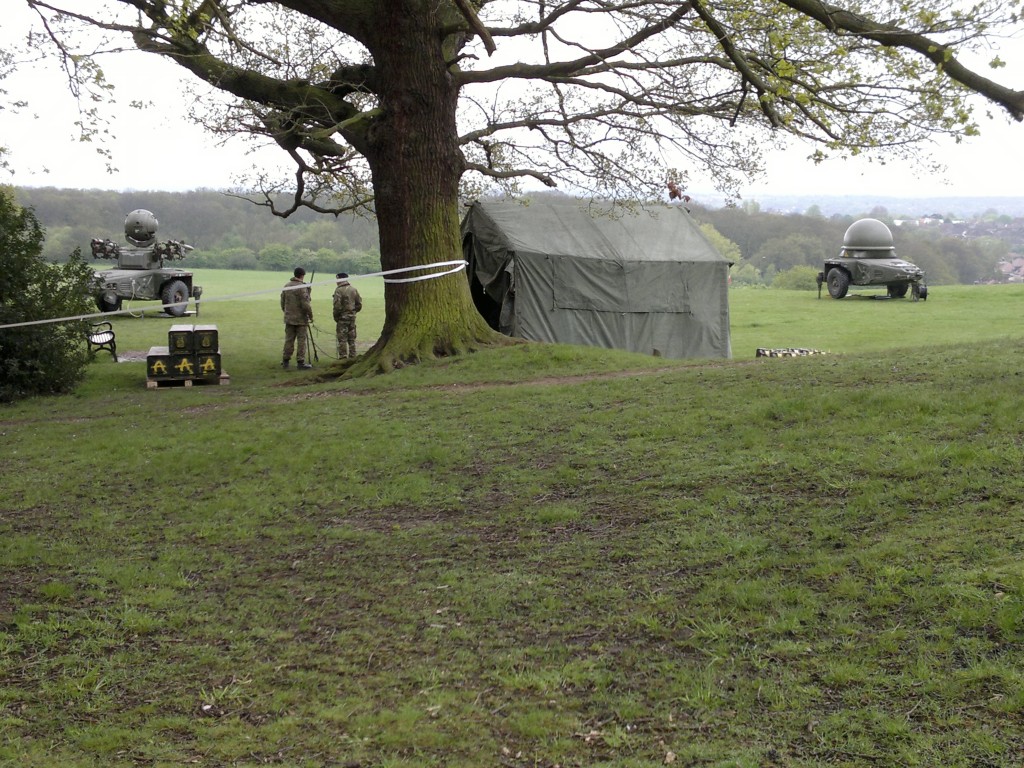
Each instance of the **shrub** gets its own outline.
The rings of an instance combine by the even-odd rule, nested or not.
[[[731,284],[734,286],[746,286],[759,285],[763,286],[763,280],[761,274],[752,264],[745,262],[740,262],[733,267],[731,273]]]
[[[251,249],[244,247],[234,247],[222,251],[220,255],[221,261],[223,268],[235,270],[256,270],[260,268],[256,255]]]
[[[32,211],[17,205],[10,193],[0,190],[0,326],[31,321],[88,314],[94,311],[89,289],[93,272],[76,249],[65,265],[48,264],[42,257],[43,231]],[[85,320],[70,321],[0,329],[0,402],[10,402],[35,395],[67,393],[83,379],[89,356],[83,337],[89,323]]]
[[[772,288],[791,290],[807,290],[812,291],[817,290],[817,276],[820,270],[810,266],[796,266],[775,275],[771,283]]]

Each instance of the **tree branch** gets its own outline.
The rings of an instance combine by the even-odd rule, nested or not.
[[[773,92],[772,88],[756,74],[743,54],[732,41],[731,37],[724,27],[713,17],[700,0],[692,0],[692,4],[697,14],[716,37],[718,42],[745,82],[752,86],[758,93],[758,106],[774,129],[782,126],[782,121],[778,113],[771,105],[766,96]],[[737,117],[742,108],[743,103],[742,98],[737,105]]]
[[[917,52],[932,62],[951,78],[1002,107],[1018,122],[1024,121],[1024,91],[1015,91],[986,78],[963,65],[955,57],[953,48],[934,41],[923,35],[889,24],[876,22],[821,0],[780,0],[784,5],[813,18],[832,31],[842,30],[879,43],[887,47],[908,49]]]
[[[509,169],[500,171],[481,164],[467,162],[465,166],[467,170],[475,171],[489,177],[499,179],[506,179],[524,177],[532,177],[549,187],[555,187],[558,185],[551,176],[544,174],[532,169]]]
[[[592,52],[586,56],[574,60],[536,65],[520,64],[499,67],[489,70],[458,72],[455,76],[460,84],[494,82],[508,78],[537,79],[549,79],[553,77],[573,75],[579,70],[616,57],[638,46],[647,40],[671,28],[692,10],[692,0],[685,0],[670,14],[659,22],[653,23],[627,38],[612,46]]]
[[[482,24],[475,11],[467,0],[454,0],[456,7],[465,19],[471,30],[479,36],[485,47],[490,56],[496,51],[496,47],[492,37],[486,27]]]

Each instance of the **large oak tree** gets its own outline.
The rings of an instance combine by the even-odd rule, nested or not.
[[[700,173],[728,191],[760,165],[760,148],[795,134],[815,143],[817,155],[864,152],[906,153],[934,134],[970,135],[978,130],[970,99],[976,92],[1017,122],[1024,118],[1024,94],[963,65],[964,55],[983,49],[990,35],[1019,29],[1021,0],[986,0],[970,5],[945,0],[909,1],[743,0],[147,0],[110,0],[110,12],[85,14],[73,0],[25,0],[36,10],[72,73],[84,60],[69,27],[79,24],[171,60],[227,98],[198,108],[195,114],[213,130],[270,139],[294,160],[294,177],[284,180],[255,175],[251,188],[280,216],[305,205],[326,212],[363,208],[376,214],[384,270],[425,265],[460,258],[460,184],[480,189],[489,183],[513,192],[523,179],[609,197],[640,200],[662,196],[667,179],[684,186],[690,173]],[[464,274],[387,285],[384,334],[356,370],[383,370],[428,356],[451,354],[500,340],[474,311]]]

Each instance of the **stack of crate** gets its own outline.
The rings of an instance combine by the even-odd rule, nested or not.
[[[193,382],[226,384],[230,379],[222,368],[217,325],[179,325],[171,326],[168,335],[168,345],[151,347],[147,356],[147,387],[156,388],[162,383],[181,383],[185,386],[191,386]]]

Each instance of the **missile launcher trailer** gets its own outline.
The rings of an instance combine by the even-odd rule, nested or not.
[[[100,312],[115,312],[120,310],[124,300],[158,300],[162,302],[164,312],[173,317],[180,317],[186,314],[189,297],[199,301],[202,291],[201,287],[193,285],[193,272],[165,266],[165,262],[184,258],[193,248],[183,242],[171,240],[162,242],[156,242],[158,222],[155,216],[147,210],[139,209],[127,214],[124,227],[129,246],[122,246],[110,240],[92,239],[91,244],[92,258],[117,260],[118,268],[97,271],[93,282],[93,293]]]
[[[830,297],[840,300],[846,296],[851,286],[885,286],[888,298],[903,298],[910,292],[914,300],[927,300],[927,287],[924,283],[924,272],[916,265],[896,257],[892,233],[884,223],[876,219],[866,218],[854,222],[847,230],[844,236],[844,243],[838,257],[825,259],[823,271],[818,273],[817,280],[820,299],[822,283],[826,283]]]

